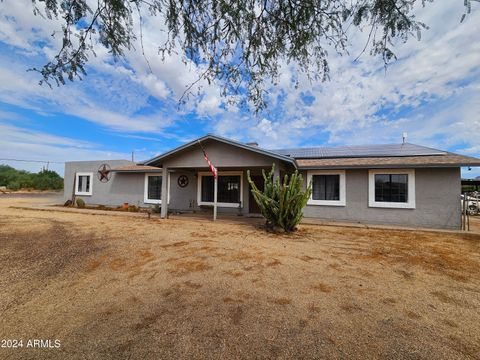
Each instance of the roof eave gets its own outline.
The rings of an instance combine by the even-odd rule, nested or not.
[[[159,169],[143,170],[114,170],[116,169],[111,170],[111,172],[120,173],[162,173],[163,170],[160,167]]]

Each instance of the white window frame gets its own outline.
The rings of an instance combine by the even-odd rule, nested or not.
[[[93,172],[77,172],[75,176],[75,195],[86,196],[92,196],[93,192]],[[89,176],[90,178],[90,184],[89,191],[87,192],[78,191],[79,177],[81,176]]]
[[[217,202],[217,207],[230,207],[237,208],[241,205],[243,208],[243,171],[224,171],[222,172],[218,172],[218,176],[240,176],[240,203],[227,203]],[[202,178],[205,176],[213,176],[212,172],[205,171],[207,172],[198,172],[197,193],[197,202],[199,206],[213,206],[215,202],[205,202],[201,200],[201,194]]]
[[[159,204],[163,203],[161,199],[149,199],[148,196],[148,177],[151,176],[158,176],[162,177],[162,190],[163,188],[163,174],[159,172],[155,173],[145,173],[144,188],[144,203],[147,204]],[[168,173],[167,200],[169,205],[170,201],[170,173]]]
[[[388,208],[396,208],[411,209],[415,209],[416,205],[415,180],[415,169],[377,169],[373,170],[369,170],[369,207]],[[406,203],[398,202],[379,202],[375,201],[375,175],[380,175],[383,174],[387,175],[394,174],[408,174],[408,200]]]
[[[339,200],[313,200],[313,190],[307,203],[307,205],[328,206],[346,206],[346,174],[345,170],[308,170],[307,173],[307,187],[312,181],[313,175],[339,175]]]

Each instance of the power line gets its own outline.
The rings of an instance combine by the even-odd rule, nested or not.
[[[19,159],[7,158],[0,158],[0,161],[12,161],[25,162],[44,163],[49,164],[47,163],[54,164],[64,164],[65,162],[52,161],[34,160]]]

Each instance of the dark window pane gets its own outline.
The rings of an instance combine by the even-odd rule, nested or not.
[[[375,174],[375,202],[408,202],[408,174]]]
[[[83,176],[78,176],[78,181],[77,188],[78,192],[82,192],[82,190]]]
[[[218,189],[217,202],[224,203],[240,203],[240,176],[218,176]],[[202,181],[201,198],[202,202],[214,202],[214,176],[202,176]]]
[[[312,175],[312,200],[328,200],[332,201],[336,200],[338,201],[340,197],[339,194],[340,179],[340,175]]]
[[[90,188],[90,176],[85,176],[86,180],[85,192],[89,192]]]
[[[162,180],[162,176],[148,176],[148,199],[155,200],[161,200]]]
[[[227,203],[240,203],[240,176],[218,176],[218,202]]]
[[[378,174],[376,175],[375,176],[375,201],[380,202],[384,202],[389,201],[389,189],[390,175],[386,174]]]
[[[214,200],[214,179],[213,175],[211,176],[202,176],[201,200],[203,202],[213,202]]]

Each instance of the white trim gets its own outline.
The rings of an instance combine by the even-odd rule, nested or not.
[[[75,176],[76,176],[75,181],[75,195],[86,196],[91,196],[93,193],[93,173],[91,172],[77,172]],[[90,178],[89,186],[89,190],[88,192],[84,192],[78,191],[78,187],[79,179],[80,176],[89,176]]]
[[[391,208],[415,209],[416,205],[415,180],[415,169],[377,169],[373,170],[369,170],[369,207]],[[398,202],[375,202],[375,174],[404,174],[408,175],[408,200],[406,203]]]
[[[148,177],[151,176],[158,176],[163,177],[162,173],[158,172],[153,172],[155,173],[145,173],[144,186],[144,203],[147,204],[160,204],[162,203],[161,199],[148,199]],[[168,173],[168,191],[167,195],[168,199],[168,205],[170,202],[170,173]],[[163,183],[163,179],[162,177],[162,181]]]
[[[339,200],[313,200],[313,191],[306,205],[329,206],[346,206],[346,174],[345,170],[308,170],[307,173],[307,185],[311,183],[313,175],[339,175]]]
[[[243,208],[243,171],[220,171],[217,176],[227,176],[231,175],[240,176],[240,203],[226,203],[218,202],[217,205],[219,207],[230,207],[237,208],[241,205]],[[205,202],[201,201],[201,192],[202,176],[213,176],[212,172],[205,171],[207,172],[198,172],[197,191],[197,204],[200,206],[209,205],[213,206],[215,202]]]

